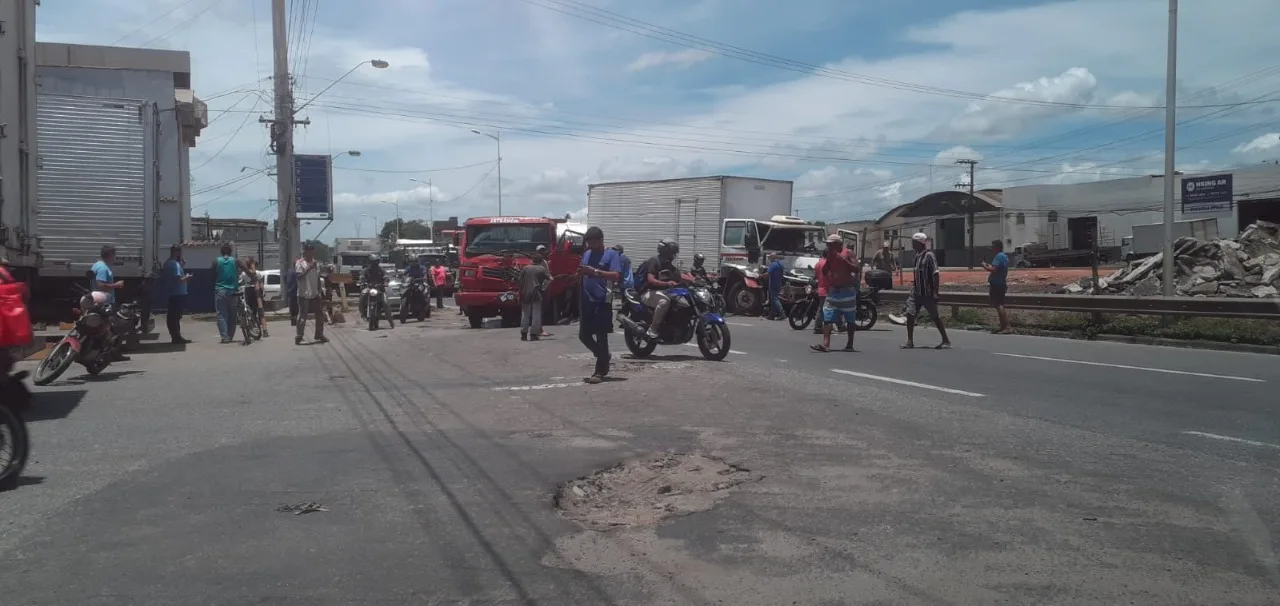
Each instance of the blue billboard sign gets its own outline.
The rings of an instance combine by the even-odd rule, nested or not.
[[[1228,174],[1214,175],[1183,178],[1181,195],[1182,213],[1228,211],[1232,208],[1233,198],[1233,174]]]
[[[294,156],[294,165],[296,196],[296,211],[299,218],[324,219],[333,219],[332,159],[331,155],[311,154],[299,154]]]

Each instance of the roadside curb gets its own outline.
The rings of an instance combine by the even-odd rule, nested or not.
[[[1191,349],[1195,349],[1276,355],[1280,355],[1280,347],[1263,345],[1232,343],[1198,340],[1185,340],[1165,338],[1106,334],[1095,335],[1091,338],[1079,333],[1037,329],[1014,328],[1016,334],[1047,337],[1146,345]],[[985,326],[965,326],[964,330],[989,331]]]

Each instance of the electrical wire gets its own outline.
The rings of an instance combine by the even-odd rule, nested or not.
[[[136,34],[163,20],[178,11],[197,1],[195,0],[186,0],[186,1],[165,12],[143,25],[138,27],[113,41],[110,46],[118,45],[123,41]]]
[[[193,211],[198,208],[204,207],[233,195],[247,187],[259,181],[266,173],[258,173],[257,175],[247,181],[242,183],[237,187],[217,197],[193,206],[191,208]]]
[[[244,118],[237,128],[233,132],[230,138],[211,156],[199,165],[191,169],[192,172],[208,165],[221,155],[237,137],[241,131],[245,128],[254,113],[246,113]],[[254,107],[250,111],[256,110],[257,106],[262,102],[261,96],[255,100]]]
[[[451,167],[428,169],[404,170],[374,169],[340,166],[332,166],[336,170],[389,174],[422,174],[440,172],[452,171],[483,166],[496,162],[496,160],[488,160],[481,162]]]
[[[494,171],[496,168],[496,163],[495,166],[490,168],[473,186],[461,194],[450,199],[441,201],[443,203],[451,203],[462,199],[474,192],[479,186],[483,184]]]
[[[148,47],[154,43],[165,39],[169,36],[186,27],[217,6],[220,0],[211,0],[210,4],[189,17],[180,22],[172,28],[164,33],[149,40],[138,46],[144,48]]]
[[[1118,110],[1129,111],[1136,109],[1163,109],[1159,106],[1143,106],[1073,103],[1030,99],[983,94],[871,76],[809,64],[747,49],[688,34],[572,0],[519,0],[525,3],[594,23],[653,39],[725,57],[810,75],[905,91],[981,101],[1078,109]],[[1184,109],[1200,107],[1223,107],[1228,105],[1180,106]]]

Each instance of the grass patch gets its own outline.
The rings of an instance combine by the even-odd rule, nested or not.
[[[1174,319],[1164,323],[1159,316],[1103,315],[1097,322],[1091,313],[1017,311],[1011,310],[1011,324],[1016,328],[1023,328],[1067,332],[1083,338],[1093,338],[1099,335],[1110,335],[1159,338],[1194,341],[1198,340],[1229,343],[1271,346],[1280,346],[1280,323],[1262,320],[1198,317]],[[952,315],[944,304],[943,309],[944,320],[949,327],[981,326],[991,328],[997,325],[995,311],[990,309],[960,308],[958,315]]]

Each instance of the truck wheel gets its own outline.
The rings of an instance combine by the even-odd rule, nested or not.
[[[468,316],[470,328],[475,329],[479,329],[483,327],[484,320],[483,316],[473,314]]]
[[[729,311],[736,314],[743,315],[755,314],[759,312],[762,298],[759,294],[757,290],[749,287],[742,281],[738,281],[731,285],[727,294],[727,301],[730,307]]]

